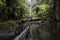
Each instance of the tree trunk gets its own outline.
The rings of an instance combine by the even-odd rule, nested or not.
[[[54,17],[58,22],[60,20],[59,15],[60,11],[59,13],[59,7],[60,9],[59,4],[59,0],[54,0],[54,13],[55,17]]]
[[[59,37],[60,33],[59,35],[60,31],[60,26],[59,28],[60,24],[60,8],[59,4],[60,4],[59,2],[60,0],[54,0],[54,4],[53,11],[53,15],[52,16],[55,23],[52,29],[54,37],[54,40],[60,40],[60,35]],[[55,32],[54,33],[54,31],[55,31]]]
[[[10,7],[10,0],[6,0],[6,6]]]

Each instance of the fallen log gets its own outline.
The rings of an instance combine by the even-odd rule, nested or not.
[[[21,34],[20,34],[15,38],[13,39],[16,40],[23,40],[29,28],[29,25],[24,31],[23,30]]]

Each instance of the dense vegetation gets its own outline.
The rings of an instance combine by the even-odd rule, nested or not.
[[[25,0],[23,1],[23,0],[10,0],[9,2],[8,0],[0,0],[0,4],[1,6],[0,6],[1,13],[0,13],[1,15],[0,15],[1,17],[0,17],[1,19],[0,19],[1,21],[4,21],[4,20],[12,20],[15,19],[15,20],[17,19],[17,20],[22,18],[27,18],[30,14],[29,14],[30,12],[29,11],[30,11],[29,7],[30,6],[29,3],[27,2],[26,3],[24,2]],[[32,8],[32,13],[31,13],[32,17],[38,16],[38,17],[45,17],[45,16],[43,16],[43,14],[46,15],[48,13],[48,10],[50,10],[53,7],[53,5],[52,6],[53,2],[51,0],[49,0],[46,2],[46,1],[42,1],[42,0],[36,0],[34,3],[32,2],[33,5],[33,8]],[[40,14],[42,15],[40,16]],[[38,14],[36,15],[36,14]],[[32,0],[33,1],[33,0]],[[27,5],[26,4],[27,4]]]
[[[59,13],[60,13],[59,9],[60,9],[60,6],[59,5],[60,3],[59,3],[59,0],[31,0],[31,4],[29,3],[30,1],[29,0],[0,0],[0,30],[3,30],[4,31],[5,30],[6,31],[6,29],[10,31],[8,28],[8,27],[12,27],[14,31],[18,30],[18,29],[16,29],[16,27],[17,26],[15,21],[18,21],[21,22],[23,19],[27,19],[28,20],[30,17],[31,19],[35,19],[36,20],[38,17],[39,19],[46,19],[46,20],[42,20],[43,22],[42,22],[43,24],[40,25],[39,27],[37,27],[38,25],[35,24],[31,25],[33,27],[31,28],[33,31],[34,36],[38,36],[35,34],[34,33],[36,33],[38,29],[38,34],[40,35],[38,37],[42,38],[43,40],[47,40],[50,39],[52,37],[52,39],[51,40],[53,40],[54,39],[55,40],[55,37],[56,37],[56,39],[59,39],[56,37],[57,34],[59,34],[60,32],[59,32],[59,27],[57,27],[57,25],[59,26],[59,23],[57,24],[57,22],[60,22],[60,16],[59,16]],[[23,24],[23,23],[21,24],[22,25],[22,31],[25,28],[24,26],[25,26],[25,24]],[[52,32],[57,31],[55,33]],[[56,25],[56,27],[53,26]],[[31,7],[31,10],[30,7]],[[26,23],[27,24],[27,23]],[[48,30],[48,31],[47,31]],[[56,34],[55,33],[56,33]],[[54,34],[55,34],[55,35]],[[51,35],[52,35],[52,36]],[[50,36],[51,36],[51,37]],[[55,37],[54,36],[55,36]]]

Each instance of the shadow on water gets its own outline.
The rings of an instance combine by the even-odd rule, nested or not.
[[[0,40],[14,40],[12,39],[16,36],[13,32],[7,33],[2,32],[4,33],[0,33]]]

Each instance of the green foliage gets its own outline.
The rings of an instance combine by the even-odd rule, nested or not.
[[[4,20],[8,20],[8,17],[9,17],[9,20],[14,20],[12,18],[15,18],[15,19],[21,19],[21,18],[25,18],[28,17],[28,14],[29,14],[29,7],[22,0],[11,0],[12,2],[11,2],[12,3],[11,6],[9,7],[6,6],[6,7],[2,6],[1,10],[3,8],[2,12],[4,10],[4,12],[1,13],[0,14],[2,14],[2,15],[0,15],[0,17],[3,22]],[[1,5],[4,5],[2,3],[4,3],[4,2],[2,2],[2,0],[0,0],[1,3]],[[7,4],[5,3],[5,4]],[[13,11],[13,10],[15,10]],[[15,12],[13,13],[13,12]],[[1,6],[0,6],[1,7]],[[8,10],[9,10],[9,11]],[[22,10],[22,11],[21,11]],[[2,14],[3,13],[3,14]]]
[[[46,4],[41,4],[43,5],[37,5],[32,9],[35,11],[32,11],[36,14],[37,14],[37,16],[44,19],[45,18],[47,18],[48,10],[50,9],[50,5]],[[36,13],[36,8],[38,7],[39,8],[38,13]]]
[[[44,4],[42,5],[40,5],[40,8],[44,13],[47,9],[48,11],[49,5],[45,4]]]
[[[21,3],[20,8],[21,6],[24,10],[22,11],[25,11],[21,14],[23,14],[22,17],[23,18],[27,18],[29,13],[29,8],[25,3]]]
[[[39,9],[40,13],[46,12],[50,7],[48,4],[43,4],[41,5],[36,5],[34,8],[38,7],[40,10]]]
[[[0,0],[0,7],[6,6],[6,4],[5,0]]]
[[[38,17],[42,19],[47,19],[43,22],[46,24],[49,24],[50,18],[48,15],[50,10],[52,10],[53,6],[53,4],[37,4],[39,5],[35,5],[33,8],[32,13],[34,13],[35,17]],[[38,11],[37,9],[38,7]]]

